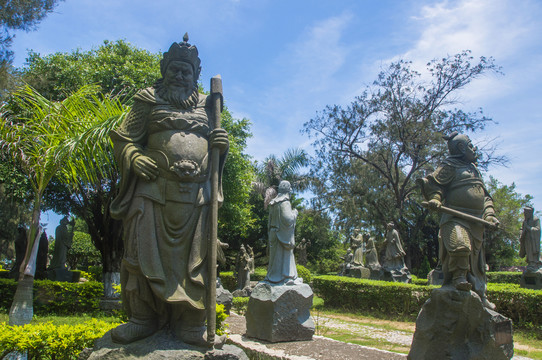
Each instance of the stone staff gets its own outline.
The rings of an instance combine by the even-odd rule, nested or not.
[[[220,152],[219,148],[215,147],[211,151],[211,184],[212,188],[211,199],[211,209],[210,232],[208,248],[208,280],[207,313],[207,339],[210,347],[214,346],[216,327],[216,279],[217,257],[218,197],[219,160]],[[210,87],[211,91],[213,112],[213,130],[221,127],[221,114],[223,107],[222,80],[220,75],[211,78],[211,83]]]
[[[493,229],[495,229],[498,227],[498,223],[493,223],[477,217],[466,213],[461,212],[451,208],[443,206],[440,206],[434,210],[454,216],[467,220],[480,223]],[[426,208],[431,209],[427,201],[422,201],[421,205]]]

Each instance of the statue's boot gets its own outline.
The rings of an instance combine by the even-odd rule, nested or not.
[[[450,253],[449,266],[449,270],[452,274],[452,283],[454,287],[458,290],[463,291],[470,291],[472,288],[472,284],[467,281],[467,272],[469,267],[468,260],[468,253],[460,252],[455,254]]]
[[[206,312],[202,309],[196,309],[184,306],[173,307],[173,316],[177,319],[172,322],[172,329],[175,335],[182,341],[188,344],[203,347],[208,347],[212,346],[208,343],[207,334],[207,328],[205,325]],[[221,348],[226,340],[226,336],[215,336],[214,347]]]
[[[124,344],[127,344],[147,337],[155,333],[158,329],[158,320],[156,315],[149,305],[142,300],[132,295],[129,299],[130,303],[131,317],[128,322],[120,325],[111,331],[111,335],[113,342]]]
[[[131,318],[128,322],[120,325],[111,331],[111,337],[113,342],[123,344],[128,344],[133,342],[150,336],[155,333],[158,329],[156,322],[141,321],[135,318]]]

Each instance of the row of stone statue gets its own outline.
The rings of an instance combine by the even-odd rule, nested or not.
[[[75,223],[73,219],[70,221],[67,217],[63,217],[55,232],[55,244],[53,254],[51,259],[48,258],[49,242],[46,232],[42,231],[40,235],[35,265],[35,279],[48,279],[56,281],[72,281],[74,277],[73,273],[69,272],[66,266],[68,252],[72,245],[73,237],[73,227]],[[18,234],[15,241],[15,262],[10,271],[10,277],[15,279],[19,278],[20,267],[24,260],[27,244],[27,231],[22,225],[18,229]]]
[[[386,249],[381,265],[375,243],[375,239],[368,234],[361,234],[360,229],[355,229],[355,234],[350,240],[351,245],[343,259],[344,261],[341,271],[339,275],[377,280],[384,280],[409,283],[411,279],[410,273],[404,262],[405,252],[402,245],[399,233],[395,228],[395,224],[391,221],[387,226],[385,237],[385,243]]]

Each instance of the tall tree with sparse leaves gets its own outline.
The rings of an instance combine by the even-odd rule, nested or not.
[[[483,115],[482,111],[468,112],[455,108],[457,104],[457,93],[483,74],[500,72],[493,59],[484,57],[474,61],[468,50],[455,55],[430,61],[427,65],[427,77],[412,69],[411,62],[401,60],[393,63],[379,74],[372,86],[368,86],[350,105],[345,107],[337,105],[328,106],[319,114],[304,125],[304,131],[313,139],[317,154],[312,164],[312,174],[318,207],[327,208],[335,213],[338,225],[347,233],[360,226],[384,234],[387,221],[395,220],[403,240],[407,246],[407,264],[417,267],[423,258],[422,250],[424,246],[425,236],[423,229],[428,212],[419,206],[419,194],[414,180],[432,171],[448,152],[442,136],[456,130],[463,132],[475,132],[481,130],[493,120]],[[503,162],[504,158],[496,156],[491,148],[486,148],[481,163],[482,167],[491,162]]]

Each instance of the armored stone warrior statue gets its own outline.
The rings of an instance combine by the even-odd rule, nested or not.
[[[486,295],[486,267],[483,243],[484,225],[489,226],[497,225],[498,221],[495,215],[492,199],[488,193],[483,182],[482,177],[476,165],[477,151],[468,136],[455,132],[447,137],[450,156],[431,174],[425,178],[418,180],[429,208],[442,211],[439,234],[439,254],[444,275],[444,286],[451,284],[459,290],[468,291],[472,288],[481,298],[485,306],[489,308],[494,308],[493,304],[488,301]]]
[[[160,62],[161,78],[154,85],[136,93],[131,111],[119,128],[111,133],[115,156],[121,172],[120,193],[111,206],[112,217],[123,220],[125,249],[121,270],[122,298],[130,320],[113,330],[112,337],[115,342],[128,343],[149,336],[166,325],[185,343],[205,345],[205,317],[206,287],[215,286],[208,283],[207,248],[209,244],[211,191],[210,170],[212,148],[219,148],[219,183],[229,144],[227,134],[223,129],[215,129],[209,120],[214,114],[210,97],[199,93],[197,83],[201,68],[197,48],[189,44],[187,34],[180,43],[173,43]],[[218,202],[222,201],[221,185],[219,185]]]

